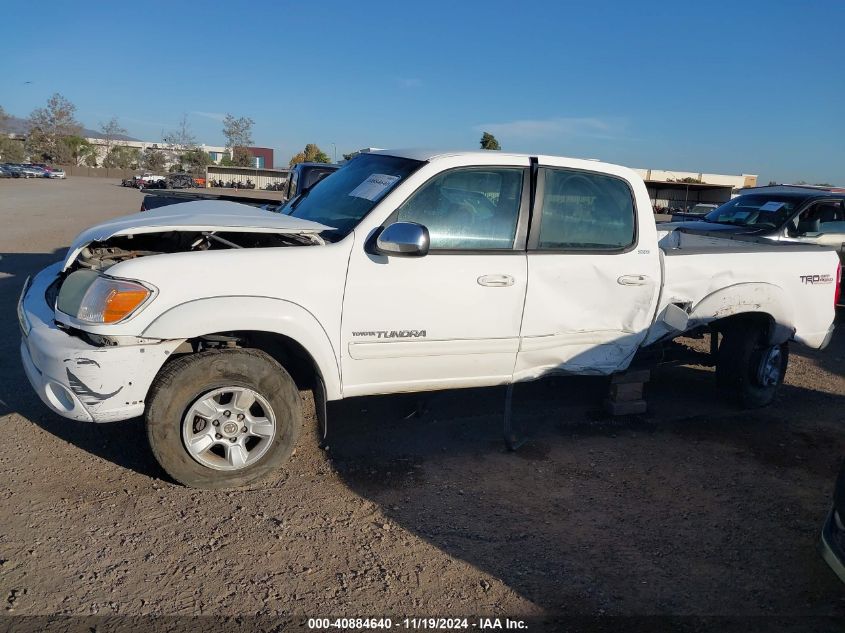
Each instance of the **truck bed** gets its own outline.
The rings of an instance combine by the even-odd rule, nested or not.
[[[835,313],[834,296],[837,275],[838,257],[832,249],[812,245],[776,243],[751,236],[726,236],[722,234],[690,233],[680,230],[658,232],[664,278],[657,309],[657,319],[647,339],[647,344],[663,338],[672,331],[666,323],[667,308],[672,305],[682,308],[689,316],[688,329],[743,312],[767,312],[775,318],[776,325],[789,333],[800,332],[794,339],[813,347],[820,347],[824,342]]]

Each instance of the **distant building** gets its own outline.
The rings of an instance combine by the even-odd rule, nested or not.
[[[721,204],[731,199],[740,189],[756,186],[758,176],[750,174],[732,175],[635,168],[634,170],[644,179],[653,207],[657,210],[687,210],[698,203]]]
[[[272,148],[258,147],[247,147],[248,151],[252,154],[254,161],[253,167],[257,169],[273,169],[274,165],[274,153]]]

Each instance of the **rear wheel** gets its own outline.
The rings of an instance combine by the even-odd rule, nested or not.
[[[717,382],[720,388],[728,392],[731,397],[743,407],[754,408],[765,406],[771,403],[784,379],[788,363],[789,352],[787,343],[774,344],[768,343],[765,329],[756,324],[743,324],[731,326],[722,331],[723,337],[718,350],[716,369]]]
[[[152,386],[145,416],[149,442],[157,461],[171,477],[184,485],[203,488],[226,488],[247,485],[268,475],[288,459],[299,435],[302,417],[299,393],[291,377],[273,358],[258,350],[235,349],[204,352],[174,360],[163,369]]]

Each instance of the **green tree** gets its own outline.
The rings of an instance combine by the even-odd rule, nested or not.
[[[330,163],[331,161],[330,157],[315,144],[307,144],[302,152],[298,153],[292,157],[289,163],[290,166],[304,162]]]
[[[123,145],[115,145],[103,161],[103,167],[110,168],[137,169],[141,161],[141,154],[139,148],[130,147]]]
[[[186,166],[188,172],[195,174],[204,174],[206,167],[214,162],[213,161],[208,153],[198,148],[194,148],[186,152],[182,157],[183,166]]]
[[[487,132],[484,132],[480,140],[480,145],[481,149],[486,150],[501,150],[501,146],[495,136]]]
[[[25,148],[24,144],[21,140],[8,136],[7,125],[9,117],[0,105],[0,160],[8,162],[22,162],[25,157]]]
[[[0,132],[0,161],[18,163],[24,161],[26,156],[26,150],[24,142],[20,139],[8,137],[5,132]]]
[[[225,152],[221,158],[220,165],[222,166],[229,167],[234,166],[231,156],[230,152]]]
[[[240,146],[236,146],[233,151],[232,164],[236,166],[247,167],[252,167],[254,164],[253,156],[246,147]]]
[[[86,138],[76,135],[62,137],[59,142],[59,151],[57,152],[56,163],[77,165],[84,164],[90,166],[96,166],[97,158],[98,154],[96,146],[92,145]]]
[[[67,146],[61,147],[60,139],[70,136],[80,136],[82,127],[75,119],[76,107],[58,92],[50,97],[45,108],[36,108],[30,115],[29,119],[30,129],[27,140],[27,148],[31,156],[40,158],[48,162],[60,162],[60,159],[68,157],[59,154],[65,151]]]
[[[141,161],[141,166],[146,170],[153,172],[160,172],[164,170],[166,165],[166,158],[163,152],[154,148],[146,148]]]

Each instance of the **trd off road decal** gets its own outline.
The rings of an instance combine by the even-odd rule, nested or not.
[[[828,274],[816,274],[814,275],[801,275],[800,279],[802,283],[807,284],[813,285],[828,284],[834,283],[834,279],[832,275]]]
[[[383,339],[406,338],[419,338],[426,337],[426,330],[391,330],[389,331],[383,330],[377,331],[362,331],[352,332],[352,337],[366,337]]]

